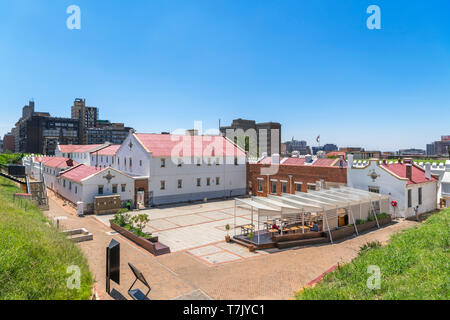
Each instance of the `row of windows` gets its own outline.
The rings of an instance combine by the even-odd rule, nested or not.
[[[160,166],[161,168],[165,168],[166,166],[166,160],[165,158],[161,158],[160,160],[161,162]],[[202,158],[197,158],[196,163],[197,166],[201,166],[202,162]],[[207,160],[207,164],[208,166],[212,166],[213,164],[212,158],[208,158]],[[178,162],[177,167],[182,167],[183,165],[184,164],[182,159],[178,159]],[[219,166],[220,164],[220,158],[216,158],[214,162],[215,165]],[[238,159],[236,156],[234,159],[234,165],[238,165]]]
[[[113,184],[112,187],[112,192],[113,194],[117,194],[118,192],[118,186],[117,184]],[[98,185],[98,194],[101,195],[104,193],[104,186],[102,185]],[[126,184],[121,184],[121,192],[125,192],[126,190]],[[72,188],[72,182],[70,181],[68,181],[68,188],[71,192]],[[74,193],[77,194],[78,190],[78,186],[76,185],[75,184]],[[63,183],[63,187],[66,188],[66,181],[64,178]]]
[[[277,194],[277,190],[278,182],[280,181],[271,180],[271,188],[270,192],[273,194]],[[281,192],[283,193],[287,193],[287,182],[285,181],[281,181]],[[258,179],[258,192],[263,192],[263,186],[264,180],[262,179]],[[295,182],[295,191],[297,192],[301,192],[301,190],[302,182]],[[313,184],[308,184],[308,190],[312,190],[312,191],[316,190],[316,186]]]
[[[220,177],[217,177],[214,179],[208,177],[207,179],[206,177],[206,186],[211,186],[214,182],[216,186],[220,185]],[[160,183],[160,190],[165,190],[166,188],[166,182],[165,180],[161,180]],[[182,179],[178,179],[177,183],[177,187],[178,189],[182,189],[183,187],[183,181]],[[196,185],[197,187],[201,187],[202,185],[202,180],[201,178],[197,178],[196,181]]]

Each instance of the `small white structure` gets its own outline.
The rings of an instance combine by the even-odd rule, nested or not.
[[[140,180],[146,179],[142,185],[136,189],[136,193],[140,192],[145,193],[146,203],[151,204],[164,204],[225,197],[238,196],[246,193],[246,153],[241,149],[222,136],[204,136],[157,134],[143,134],[131,132],[117,151],[114,167],[123,172]]]
[[[99,196],[113,195],[117,194],[120,195],[123,206],[128,199],[132,204],[134,200],[134,179],[131,177],[113,168],[97,168],[81,164],[61,173],[57,178],[56,192],[61,196],[73,203],[83,202],[83,209],[84,213],[93,211],[94,197]]]
[[[349,165],[347,168],[347,182],[349,187],[389,195],[391,204],[389,213],[397,217],[410,217],[415,215],[415,209],[417,206],[419,214],[431,211],[437,208],[438,179],[430,173],[432,172],[416,165],[409,159],[405,159],[404,162],[394,163],[388,163],[384,161],[380,164],[378,159],[372,159],[365,165]],[[353,156],[348,154],[348,163],[353,164]]]

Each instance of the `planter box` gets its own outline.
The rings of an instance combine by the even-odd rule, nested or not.
[[[138,236],[124,228],[116,224],[110,220],[110,224],[112,229],[116,231],[123,236],[134,242],[143,248],[151,253],[156,256],[165,254],[170,253],[170,248],[159,242],[157,238],[148,239]]]

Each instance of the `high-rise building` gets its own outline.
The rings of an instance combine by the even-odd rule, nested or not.
[[[220,127],[221,134],[227,138],[235,142],[238,146],[247,151],[250,157],[259,157],[265,153],[269,155],[274,154],[281,154],[281,124],[276,122],[257,123],[253,120],[240,119],[234,119],[231,126]]]
[[[71,109],[71,119],[78,119],[80,123],[80,139],[82,144],[88,144],[87,129],[90,128],[94,128],[97,126],[98,116],[98,108],[94,107],[86,106],[86,99],[76,98]]]

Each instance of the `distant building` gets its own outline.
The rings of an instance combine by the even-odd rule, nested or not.
[[[416,149],[412,148],[410,149],[403,149],[398,151],[399,156],[424,156],[426,155],[426,151],[421,149]]]
[[[14,140],[15,138],[13,134],[12,133],[8,133],[4,135],[3,140],[3,152],[9,151],[11,152],[15,152],[15,144]]]
[[[86,99],[78,98],[74,100],[74,104],[71,108],[71,119],[78,119],[80,123],[80,142],[83,144],[89,144],[86,130],[89,128],[94,128],[97,126],[98,116],[98,108],[86,106]]]
[[[313,155],[316,155],[319,151],[323,151],[326,153],[331,152],[338,151],[338,149],[337,145],[333,144],[326,144],[322,146],[314,146],[312,147],[312,151]]]
[[[0,153],[3,153],[3,140],[0,139]]]
[[[432,142],[432,143],[427,145],[427,155],[432,156],[443,156],[447,157],[449,156],[450,144],[450,136],[441,136],[441,140],[439,141]]]
[[[232,141],[247,152],[248,152],[250,157],[259,157],[265,153],[270,155],[273,154],[281,154],[281,124],[276,122],[257,123],[253,120],[239,119],[234,119],[231,126],[220,127],[220,131],[223,136]]]
[[[381,158],[382,154],[381,151],[366,151],[364,148],[360,147],[348,147],[342,148],[342,146],[339,150],[339,151],[344,152],[348,155],[353,155],[353,159],[358,160],[362,160],[374,158]]]
[[[75,144],[79,143],[79,122],[75,119],[51,117],[48,112],[34,112],[35,105],[33,101],[30,101],[29,105],[24,106],[22,112],[22,116],[17,122],[13,130],[14,136],[15,152],[54,155],[55,150],[58,143],[67,144]]]
[[[297,151],[299,155],[304,155],[311,154],[311,150],[306,141],[302,140],[295,140],[293,139],[290,141],[285,142],[286,146],[286,154],[291,154],[296,151]]]
[[[115,144],[120,144],[127,138],[129,131],[133,128],[129,127],[125,127],[123,123],[114,123],[109,126],[104,127],[100,128],[90,128],[86,129],[87,140],[87,144],[102,144],[108,142]]]

